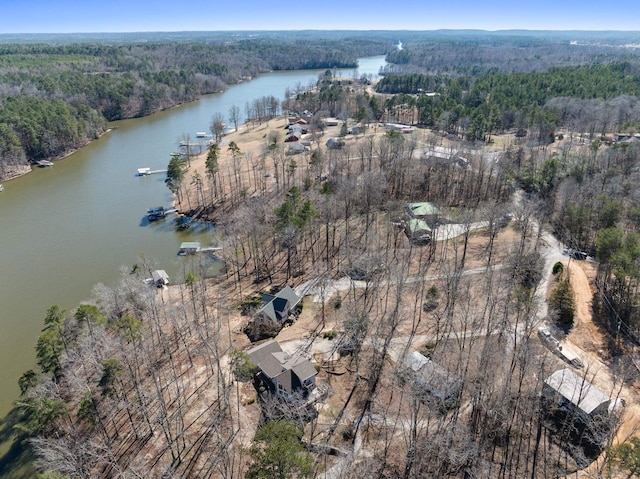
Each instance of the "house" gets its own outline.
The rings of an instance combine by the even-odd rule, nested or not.
[[[152,276],[153,284],[155,284],[158,288],[162,288],[169,284],[169,277],[165,270],[156,270],[152,271]]]
[[[440,216],[440,212],[436,206],[429,202],[419,202],[417,203],[410,203],[405,206],[405,210],[410,218],[421,219],[432,225],[433,225],[439,220]]]
[[[606,394],[588,381],[568,368],[557,371],[550,375],[544,382],[542,395],[546,403],[547,410],[553,412],[563,412],[570,417],[574,417],[585,425],[599,417],[604,417],[608,415],[611,398]]]
[[[287,134],[284,141],[287,142],[295,142],[299,141],[302,136],[302,132],[294,131]]]
[[[288,399],[298,393],[305,395],[315,387],[315,379],[317,372],[309,360],[298,354],[291,356],[284,353],[278,342],[274,340],[270,340],[248,351],[249,359],[260,368],[259,376],[266,384],[273,388],[273,392],[277,395]]]
[[[332,149],[338,149],[342,148],[345,144],[346,143],[338,138],[332,137],[327,140],[326,144],[327,148]]]
[[[288,152],[293,154],[298,153],[300,153],[311,150],[309,146],[305,146],[303,143],[299,142],[293,142],[295,143],[291,143],[289,147]]]
[[[291,312],[298,304],[301,300],[290,286],[287,286],[275,295],[263,294],[262,297],[263,306],[255,313],[266,320],[270,320],[279,324],[284,323],[288,318]]]
[[[439,407],[447,408],[451,407],[458,402],[462,386],[462,382],[458,376],[450,372],[435,362],[415,350],[406,354],[402,361],[403,365],[408,369],[415,380],[419,390],[421,390],[433,399],[435,399]]]

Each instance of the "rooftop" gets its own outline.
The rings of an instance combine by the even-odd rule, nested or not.
[[[550,387],[584,412],[590,414],[601,405],[611,401],[610,397],[602,391],[582,377],[578,375],[568,368],[566,368],[555,372],[545,380],[545,384]]]

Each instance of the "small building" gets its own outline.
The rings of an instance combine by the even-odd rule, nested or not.
[[[295,142],[299,141],[302,136],[302,133],[298,131],[294,131],[287,134],[284,141],[287,142]]]
[[[281,324],[285,322],[293,310],[301,300],[290,286],[287,286],[275,295],[264,293],[262,297],[263,306],[258,310],[256,314],[266,320],[270,320],[276,323]]]
[[[156,270],[152,271],[152,278],[153,282],[158,288],[162,288],[166,287],[169,283],[169,277],[165,270]]]
[[[201,247],[200,242],[182,242],[179,250],[178,255],[184,256],[187,255],[191,255],[196,253],[199,252]]]
[[[555,372],[544,381],[543,390],[543,397],[546,402],[547,409],[553,412],[560,411],[578,419],[582,423],[587,424],[598,417],[603,417],[608,415],[611,398],[606,394],[588,381],[568,368],[564,368]]]
[[[441,366],[415,350],[406,354],[403,359],[403,364],[411,373],[416,382],[418,388],[436,400],[438,406],[446,409],[453,406],[458,402],[462,387],[462,382],[458,376],[448,371]]]
[[[249,359],[260,368],[259,376],[272,390],[277,395],[288,399],[297,394],[305,395],[315,387],[315,379],[317,372],[309,360],[298,354],[290,356],[284,353],[278,342],[274,340],[270,340],[248,351]]]
[[[333,126],[338,126],[340,122],[340,120],[336,118],[325,118],[323,121],[324,125],[328,127]]]

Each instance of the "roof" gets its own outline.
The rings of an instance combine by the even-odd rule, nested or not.
[[[300,300],[294,291],[290,286],[287,286],[275,295],[265,294],[262,295],[263,306],[257,313],[259,314],[264,313],[271,319],[275,321],[282,321],[288,317],[290,310],[296,306]]]
[[[438,215],[439,211],[436,206],[429,202],[419,202],[417,203],[410,203],[406,205],[407,208],[412,216],[417,217],[421,216]]]
[[[165,270],[155,270],[153,271],[152,272],[152,278],[154,282],[162,281],[167,282],[169,281],[169,277]]]
[[[407,221],[407,225],[409,230],[412,234],[421,231],[431,232],[431,228],[429,226],[423,219],[413,218]]]
[[[566,368],[555,372],[545,380],[545,384],[553,389],[570,402],[586,413],[590,414],[604,403],[608,404],[611,400],[609,396],[582,377],[578,375],[568,368]]]
[[[247,352],[252,362],[256,364],[262,371],[267,376],[271,379],[277,381],[288,394],[302,386],[303,382],[317,375],[317,372],[309,360],[298,354],[290,356],[283,352],[278,342],[274,340],[270,340],[252,349]]]
[[[270,340],[252,349],[247,352],[252,362],[258,366],[269,378],[275,378],[284,370],[279,360],[277,359],[276,354],[283,352],[278,342],[274,340]]]
[[[403,360],[405,365],[416,373],[417,377],[425,383],[431,385],[435,393],[436,389],[445,393],[450,393],[452,389],[458,389],[461,385],[460,379],[455,374],[450,372],[435,362],[415,350],[406,354]]]

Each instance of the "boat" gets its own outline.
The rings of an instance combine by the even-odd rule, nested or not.
[[[0,185],[0,191],[1,193],[4,189],[3,185],[1,183]]]
[[[149,168],[138,168],[137,173],[138,176],[143,176],[150,175],[151,173],[151,169]]]
[[[196,138],[204,138],[208,137],[208,134],[205,132],[196,132]]]
[[[36,162],[39,167],[49,167],[54,166],[54,163],[50,161],[46,160],[40,160]]]

